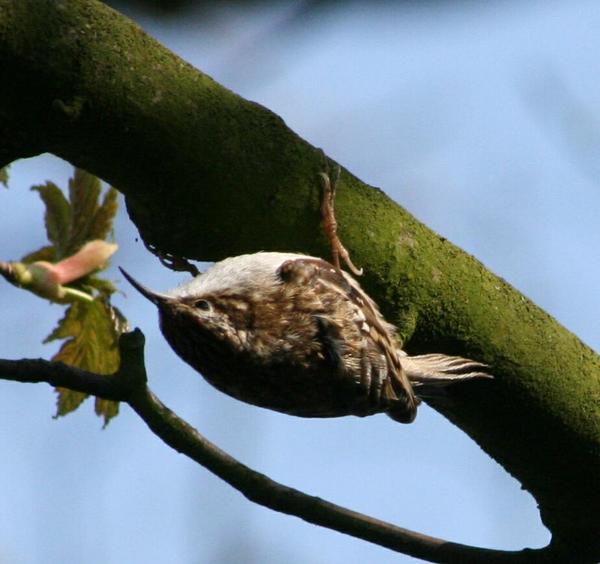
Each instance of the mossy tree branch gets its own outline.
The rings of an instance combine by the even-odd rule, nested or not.
[[[324,167],[321,153],[296,135],[272,112],[235,95],[176,57],[125,18],[95,0],[0,0],[0,167],[14,159],[49,151],[104,178],[125,193],[129,213],[147,242],[168,253],[207,260],[260,249],[298,250],[325,255],[324,241],[318,234],[318,172]],[[489,363],[496,381],[457,389],[452,413],[443,406],[437,408],[466,432],[536,497],[544,522],[553,533],[553,545],[581,555],[584,547],[592,561],[600,555],[600,358],[558,323],[468,255],[426,228],[383,194],[343,171],[338,190],[337,209],[343,239],[356,262],[365,269],[364,285],[400,329],[408,351],[457,353]]]

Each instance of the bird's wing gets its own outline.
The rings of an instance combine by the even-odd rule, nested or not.
[[[395,327],[385,321],[376,304],[352,277],[322,259],[304,257],[283,261],[277,272],[283,283],[300,285],[320,297],[322,311],[316,308],[317,337],[322,344],[326,357],[339,364],[344,362],[345,347],[344,324],[354,326],[355,333],[362,337],[361,357],[354,367],[354,372],[360,375],[373,400],[387,405],[388,415],[399,422],[409,422],[414,419],[418,402],[411,385],[402,367],[399,356],[399,347],[394,337]],[[382,358],[385,362],[385,367],[382,371]]]

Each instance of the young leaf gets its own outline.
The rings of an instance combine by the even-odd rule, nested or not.
[[[20,262],[27,264],[40,261],[45,261],[50,262],[54,260],[55,251],[53,246],[49,245],[41,248],[28,254],[21,258]]]
[[[62,284],[67,284],[82,278],[95,271],[103,268],[107,263],[109,259],[116,251],[118,247],[116,244],[108,243],[102,240],[93,240],[86,243],[74,254],[52,265],[53,269],[57,276],[57,281]]]
[[[104,418],[104,428],[108,424],[110,420],[118,414],[119,407],[119,403],[114,401],[104,399],[96,397],[95,400],[95,414]],[[128,322],[118,308],[109,306],[108,312],[111,320],[113,331],[115,335],[115,344],[118,343],[118,339],[121,334],[131,329]],[[120,357],[117,362],[120,364]]]
[[[89,231],[89,237],[92,239],[105,239],[110,233],[112,229],[113,220],[118,208],[118,203],[117,199],[118,195],[118,191],[111,186],[104,196],[103,201],[96,211]]]
[[[93,275],[86,277],[86,285],[96,290],[100,294],[105,296],[109,296],[117,291],[116,287],[112,281],[99,278]]]
[[[90,233],[93,222],[98,206],[98,201],[101,189],[100,181],[98,178],[82,169],[75,169],[74,177],[69,180],[69,196],[72,212],[72,222],[68,249],[69,253],[73,253],[87,241],[94,238]]]
[[[10,165],[7,165],[7,166],[0,168],[0,184],[3,184],[7,189],[8,187],[8,182],[9,178],[8,173],[8,169]]]
[[[103,427],[106,427],[112,418],[118,415],[119,411],[119,402],[114,401],[96,397],[95,400],[95,408],[94,410],[97,415],[104,418],[104,423]]]
[[[26,289],[44,298],[57,303],[70,303],[78,300],[93,301],[92,290],[94,286],[87,283],[86,276],[104,267],[110,257],[117,249],[117,245],[101,240],[95,240],[86,243],[74,254],[54,263],[42,259],[31,263],[0,263],[0,274],[13,284]],[[48,254],[47,247],[29,256]],[[105,284],[103,295],[109,296],[108,288]],[[99,286],[99,280],[95,279],[95,285]],[[67,285],[73,282],[77,287]]]
[[[61,362],[100,374],[112,374],[119,368],[118,336],[123,329],[122,315],[100,297],[91,302],[76,302],[69,306],[65,315],[58,325],[46,339],[45,343],[55,340],[65,340],[57,354],[53,355],[52,360]],[[87,398],[86,394],[57,387],[58,396],[56,416],[66,415],[77,408]],[[103,399],[100,404],[100,415],[104,416],[105,422],[118,413],[118,407],[114,403]],[[97,402],[96,411],[99,411]]]
[[[104,269],[117,246],[105,240],[112,230],[112,224],[117,208],[117,191],[110,187],[100,203],[101,185],[99,179],[83,170],[77,168],[69,182],[68,200],[53,182],[31,188],[39,193],[45,205],[45,225],[50,244],[28,254],[19,262],[0,262],[0,274],[15,285],[29,290],[51,301],[68,305],[63,318],[45,341],[63,340],[60,350],[52,359],[101,374],[113,374],[119,366],[117,342],[119,334],[125,330],[127,323],[123,316],[110,305],[110,297],[116,290],[112,282],[101,278],[98,273]],[[57,417],[75,410],[88,396],[78,392],[57,388]],[[106,424],[118,411],[118,403],[96,398],[95,412],[104,418]],[[5,177],[5,169],[0,169],[0,183]]]
[[[60,189],[53,182],[48,182],[44,185],[33,186],[31,189],[39,193],[46,207],[45,216],[45,223],[48,240],[54,245],[54,259],[59,260],[66,255],[70,234],[72,217],[71,212],[71,207]]]

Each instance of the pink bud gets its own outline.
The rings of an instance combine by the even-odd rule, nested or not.
[[[85,244],[77,253],[60,261],[56,264],[50,265],[52,274],[55,278],[55,282],[59,284],[67,284],[80,278],[96,270],[105,264],[116,251],[119,245],[108,243],[102,240],[95,240]],[[43,263],[45,267],[49,263]]]

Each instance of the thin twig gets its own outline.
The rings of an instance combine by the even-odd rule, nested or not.
[[[120,370],[112,376],[103,376],[58,363],[41,360],[0,360],[0,379],[31,383],[44,382],[109,399],[127,402],[155,434],[175,450],[186,455],[238,490],[249,500],[279,512],[296,516],[308,522],[335,530],[411,556],[433,562],[446,563],[531,563],[560,561],[550,548],[513,552],[479,548],[450,542],[405,529],[351,510],[281,484],[246,466],[220,449],[164,405],[147,387],[143,356],[143,334],[137,330],[121,336],[120,346],[122,362]]]

